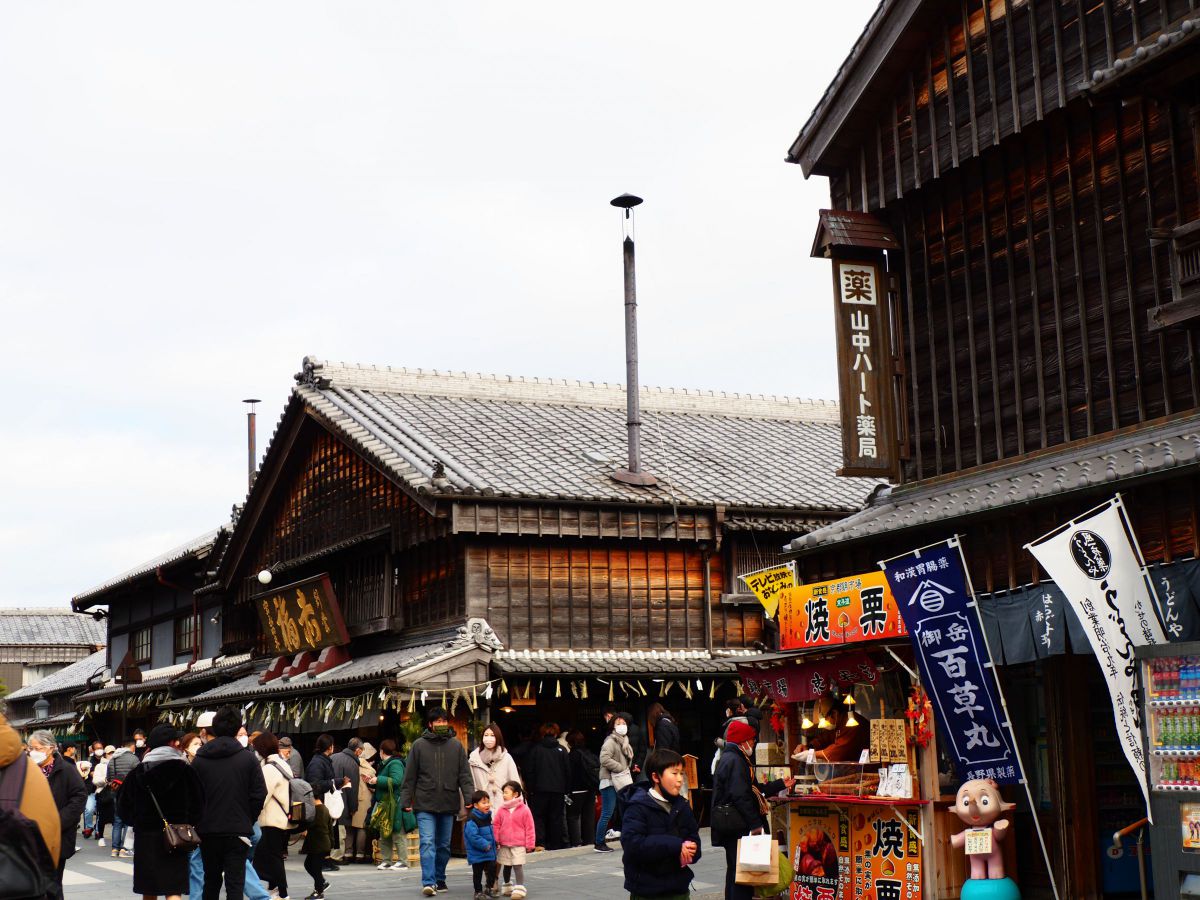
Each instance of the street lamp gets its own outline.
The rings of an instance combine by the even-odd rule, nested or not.
[[[33,705],[35,719],[39,721],[43,721],[49,718],[51,703],[44,697],[40,697]]]

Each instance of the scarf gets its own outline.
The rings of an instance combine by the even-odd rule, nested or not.
[[[486,748],[481,745],[479,749],[479,757],[485,766],[490,768],[492,764],[502,758],[504,751],[498,747],[491,749]]]
[[[182,751],[178,750],[173,747],[166,745],[149,750],[145,755],[141,763],[148,768],[152,765],[162,762],[173,760],[181,760],[186,762],[186,756]]]
[[[515,796],[509,800],[502,801],[503,808],[511,812],[520,806],[524,803],[523,797],[519,796]]]

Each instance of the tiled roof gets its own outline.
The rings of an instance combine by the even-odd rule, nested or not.
[[[94,587],[75,595],[72,599],[72,605],[77,609],[86,607],[97,601],[97,596],[112,589],[126,584],[153,572],[159,568],[173,564],[190,557],[201,558],[212,549],[222,529],[219,528],[206,533],[141,564]]]
[[[1153,428],[1136,427],[1101,444],[1093,443],[1029,457],[1012,464],[914,484],[897,489],[881,489],[863,511],[791,541],[785,550],[802,551],[865,539],[881,533],[953,521],[1010,506],[1066,497],[1075,493],[1103,488],[1115,491],[1133,479],[1158,477],[1200,466],[1200,415],[1191,415]]]
[[[0,645],[15,646],[65,646],[94,648],[104,646],[106,641],[106,628],[104,623],[95,621],[90,615],[77,614],[67,607],[54,608],[24,609],[0,609]]]
[[[4,700],[16,700],[46,696],[58,693],[81,691],[86,685],[87,680],[106,666],[106,649],[101,649],[51,674],[37,683],[20,689],[5,696]]]
[[[258,680],[266,667],[265,663],[253,672],[187,699],[186,704],[198,708],[207,705],[216,705],[229,700],[236,700],[330,688],[354,683],[377,682],[396,675],[419,664],[426,664],[440,657],[474,646],[473,642],[456,639],[406,647],[356,658],[315,678],[304,675],[288,680],[281,678],[260,685]]]
[[[834,475],[842,461],[838,405],[824,401],[642,388],[644,467],[659,478],[657,487],[635,487],[616,482],[611,474],[626,463],[626,392],[619,386],[333,364],[307,357],[294,392],[320,420],[415,491],[434,495],[550,499],[668,505],[715,505],[782,510],[858,510],[876,482]]]
[[[716,655],[705,650],[501,650],[494,655],[493,664],[502,674],[614,674],[647,675],[670,674],[703,675],[735,673],[738,659],[756,652],[731,650],[722,655]]]

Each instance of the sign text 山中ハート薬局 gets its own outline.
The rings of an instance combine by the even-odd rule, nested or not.
[[[874,571],[818,583],[797,586],[781,592],[779,604],[780,641],[782,649],[801,649],[901,637],[907,634],[889,585],[882,572]]]

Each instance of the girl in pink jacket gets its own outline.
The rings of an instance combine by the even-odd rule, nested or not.
[[[528,895],[522,881],[526,852],[532,852],[536,844],[534,820],[530,811],[523,798],[523,789],[517,781],[508,781],[502,788],[503,803],[493,817],[493,828],[497,845],[497,864],[502,865],[503,883],[502,894],[516,900],[522,900]],[[515,869],[515,884],[511,880]]]

